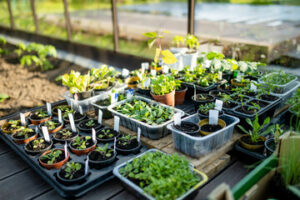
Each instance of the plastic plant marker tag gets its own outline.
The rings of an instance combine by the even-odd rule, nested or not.
[[[181,114],[180,113],[176,113],[174,116],[174,124],[180,126],[181,124]]]
[[[113,103],[117,102],[118,98],[118,93],[112,93],[111,96],[111,104],[115,104]]]
[[[82,116],[83,114],[83,110],[82,106],[79,106],[79,112]]]
[[[239,81],[240,82],[242,78],[241,74],[239,73],[238,73],[236,78],[238,82]]]
[[[141,63],[141,65],[142,71],[144,68],[144,71],[149,69],[149,63],[148,62],[145,62]]]
[[[142,80],[143,76],[142,77],[142,73],[137,73],[138,78],[141,80]]]
[[[62,113],[60,109],[58,109],[58,121],[61,123],[63,123]]]
[[[102,124],[102,121],[103,113],[101,109],[99,109],[98,112],[98,124]]]
[[[196,102],[196,85],[194,83],[194,96]]]
[[[46,103],[47,111],[48,115],[52,115],[51,106],[51,104],[50,103]]]
[[[42,126],[42,130],[43,134],[44,137],[47,142],[50,142],[50,138],[49,134],[48,129],[46,126]]]
[[[217,125],[218,124],[218,120],[219,112],[218,110],[209,110],[209,124],[212,125]]]
[[[216,99],[215,106],[215,110],[221,111],[222,110],[223,102],[223,101]]]
[[[89,158],[87,155],[87,158],[85,162],[85,176],[88,172],[89,168],[88,162],[89,164]]]
[[[162,69],[163,73],[167,74],[169,71],[169,67],[167,65],[163,65]]]
[[[118,132],[119,132],[119,127],[120,117],[116,116],[114,116],[114,130]]]
[[[137,135],[137,139],[138,143],[140,143],[141,129],[142,128],[138,127]]]
[[[38,126],[35,126],[35,132],[38,133],[39,131]]]
[[[151,79],[150,78],[147,78],[146,82],[145,80],[145,84],[144,87],[149,88],[151,83]]]
[[[224,79],[222,77],[222,72],[218,72],[218,79],[220,80]]]
[[[151,74],[152,76],[156,76],[156,70],[151,70]]]
[[[73,110],[74,108],[74,103],[75,102],[71,101],[71,105],[70,105]]]
[[[255,82],[251,82],[250,86],[250,90],[256,92],[257,90],[257,85],[256,87]]]
[[[127,100],[128,99],[132,98],[133,94],[133,89],[129,89],[128,91],[127,89],[126,95]]]
[[[68,114],[71,127],[72,131],[72,132],[76,132],[76,128],[73,115],[74,114],[70,113]]]
[[[92,128],[92,139],[94,143],[97,143],[96,136],[96,132],[94,128]]]
[[[122,77],[124,77],[124,78],[128,76],[129,76],[129,70],[124,68],[122,70]]]
[[[24,113],[20,113],[20,120],[22,125],[25,126],[26,124],[25,116]]]
[[[65,154],[65,158],[69,157],[68,156],[67,142],[66,140],[65,142],[64,148]]]
[[[78,101],[78,94],[75,93],[74,96],[74,100],[77,101]]]
[[[116,140],[117,140],[115,136],[114,138],[114,152],[116,152]]]

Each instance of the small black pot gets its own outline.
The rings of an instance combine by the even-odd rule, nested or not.
[[[140,150],[141,146],[142,148],[141,142],[139,142],[138,146],[134,148],[130,149],[124,149],[118,148],[116,145],[116,151],[121,154],[124,155],[133,154],[137,154]]]
[[[86,115],[84,114],[82,115],[78,112],[74,112],[76,113],[73,113],[74,118],[74,122],[77,123],[78,123],[86,118]],[[69,117],[63,117],[63,120],[67,123],[71,122],[69,121]],[[75,117],[77,115],[81,117],[75,118]]]
[[[54,136],[60,132],[60,131],[57,132],[53,134],[53,139],[58,142],[63,143],[72,141],[75,137],[76,138],[77,135],[78,137],[78,132],[80,131],[77,130],[74,136],[70,138],[65,140],[63,139],[59,139]],[[64,129],[70,129],[68,130],[72,131],[71,128],[66,128]],[[62,130],[64,130],[63,128]]]
[[[93,151],[88,154],[89,160],[89,165],[92,167],[98,169],[96,168],[101,168],[101,167],[109,165],[115,161],[117,154],[118,153],[114,152],[114,155],[110,158],[106,160],[100,161],[95,161],[90,159],[90,155],[94,152],[95,152],[97,151]]]
[[[192,136],[197,136],[199,134],[200,128],[198,124],[190,122],[187,122],[183,121],[180,126],[176,125],[173,125],[175,129],[176,129]],[[188,126],[186,127],[196,126],[197,128],[197,130],[193,131],[188,130],[188,131],[180,129],[180,127],[182,127],[183,126]]]
[[[151,96],[150,93],[150,89],[146,90],[148,89],[143,89],[138,87],[137,90],[137,92],[143,95],[150,96]]]
[[[222,77],[224,79],[228,81],[228,82],[232,79],[233,75],[233,73],[231,72],[223,72]]]
[[[104,143],[115,141],[114,140],[115,137],[118,138],[120,136],[120,132],[117,132],[119,133],[114,137],[110,139],[102,139],[98,137],[99,133],[100,132],[97,132],[96,135],[97,141]],[[109,129],[114,131],[115,132],[117,131],[112,130],[114,129],[106,128],[102,128],[105,129]],[[98,131],[99,131],[103,130],[101,129],[99,130]]]
[[[210,98],[209,99],[203,100],[195,100],[195,96],[191,96],[193,97],[191,98],[194,104],[195,110],[198,110],[199,106],[204,104],[213,102],[215,101],[215,97],[211,95],[207,94],[200,94],[205,96]],[[199,95],[198,93],[197,95]]]
[[[61,176],[60,174],[64,168],[63,166],[56,174],[57,177],[59,181],[66,185],[70,185],[78,183],[81,183],[85,181],[86,177],[90,174],[89,172],[86,174],[85,174],[82,176],[75,179],[69,180],[71,179],[67,179]],[[85,170],[85,165],[84,163],[80,163],[84,170]]]
[[[275,149],[276,149],[276,144],[274,138],[269,138],[271,139],[267,139],[264,144],[265,146],[266,151],[267,155],[268,156],[269,156],[274,153]],[[275,145],[275,148],[272,147],[274,147]]]
[[[33,140],[31,141],[24,146],[25,151],[29,154],[32,155],[34,155],[39,154],[51,149],[53,145],[53,141],[51,139],[50,142],[49,146],[44,149],[36,151],[28,149],[28,146],[32,144],[34,140]],[[36,138],[38,139],[42,139],[41,136],[40,138]]]
[[[98,124],[97,120],[94,119],[95,126],[90,128],[86,128],[82,127],[83,125],[84,124],[93,119],[86,119],[80,122],[79,123],[77,126],[77,128],[81,131],[90,133],[92,130],[93,127],[95,130],[98,130],[104,127],[102,124]]]

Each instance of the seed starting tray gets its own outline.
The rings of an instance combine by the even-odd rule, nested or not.
[[[135,154],[123,155],[117,154],[115,161],[111,164],[107,166],[97,169],[89,167],[89,171],[87,176],[82,182],[70,185],[66,185],[58,180],[57,175],[60,169],[54,169],[48,170],[40,165],[38,159],[41,153],[35,155],[31,155],[26,152],[23,144],[18,144],[14,142],[10,134],[6,134],[1,131],[0,138],[6,143],[32,168],[48,183],[56,190],[61,197],[66,198],[77,198],[83,196],[84,194],[100,185],[113,178],[114,176],[112,172],[115,166],[117,166],[135,157],[139,154],[146,151],[146,147],[142,145],[141,149]],[[70,161],[85,163],[87,155],[78,156],[71,152],[68,145],[68,152],[70,156],[69,162]],[[64,149],[64,144],[57,142],[53,139],[53,134],[50,134],[53,144],[52,149]],[[18,113],[11,115],[9,119],[18,119]],[[86,133],[79,131],[79,135],[86,136],[88,135],[91,136],[91,133]],[[104,146],[104,143],[99,143],[98,141],[97,146]],[[109,143],[109,147],[113,148],[113,142]],[[38,138],[42,136],[41,130],[39,130],[39,134]],[[68,128],[71,126],[65,124],[64,128]],[[27,119],[27,125],[29,121]],[[31,110],[36,110],[36,108]],[[56,119],[55,117],[52,119]]]

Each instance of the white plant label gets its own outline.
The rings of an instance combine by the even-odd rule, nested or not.
[[[78,101],[78,94],[75,93],[74,96],[74,100],[77,101]]]
[[[240,82],[242,78],[242,75],[239,71],[236,78],[238,82]]]
[[[44,137],[47,142],[50,142],[50,138],[49,134],[48,129],[46,126],[42,126],[42,130],[43,134]]]
[[[89,168],[88,162],[89,164],[89,158],[87,155],[87,158],[85,162],[85,176],[88,172]]]
[[[251,82],[250,86],[250,90],[256,92],[257,90],[257,86],[253,83],[255,82]]]
[[[141,80],[142,80],[143,76],[142,77],[142,73],[137,73],[138,78]]]
[[[74,102],[73,101],[69,102],[72,104],[70,105],[73,110],[74,108]]]
[[[114,138],[114,152],[116,152],[116,140],[117,140],[115,136]]]
[[[196,85],[194,85],[194,97],[196,101]]]
[[[218,79],[220,80],[224,79],[222,77],[222,72],[218,72]]]
[[[111,93],[111,104],[113,104],[118,101],[118,93]]]
[[[138,127],[137,135],[137,139],[138,143],[140,142],[141,130],[141,129],[142,128]]]
[[[83,110],[82,106],[79,106],[79,112],[82,116],[83,114]]]
[[[52,115],[51,104],[50,103],[46,103],[47,111],[48,115]]]
[[[114,130],[118,132],[119,132],[119,127],[120,117],[116,116],[114,116]]]
[[[176,113],[174,116],[174,123],[175,125],[179,125],[180,127],[181,123],[181,114],[180,113]]]
[[[102,124],[102,121],[103,113],[101,109],[99,109],[98,112],[98,124]]]
[[[72,131],[72,132],[76,132],[76,128],[73,115],[74,114],[70,113],[68,114],[71,127]]]
[[[144,71],[149,69],[149,63],[148,62],[144,62],[140,64],[142,65],[141,66],[142,70],[144,70]]]
[[[20,120],[22,125],[25,126],[26,124],[25,116],[24,113],[20,113]]]
[[[155,77],[156,75],[156,70],[151,70],[151,75]]]
[[[216,99],[215,106],[215,110],[221,111],[222,110],[223,102],[223,101]]]
[[[163,73],[167,74],[169,71],[169,67],[167,65],[163,65],[162,69]]]
[[[92,128],[92,139],[94,143],[97,143],[96,134],[96,132],[94,128]]]
[[[38,126],[35,126],[35,132],[38,133],[39,131],[39,130]]]
[[[60,109],[58,109],[58,121],[61,123],[63,123],[62,113]]]
[[[66,140],[65,142],[64,148],[65,154],[65,158],[69,157],[68,156],[67,142]]]
[[[219,112],[218,110],[209,110],[209,124],[212,125],[217,125],[218,124],[218,120]]]
[[[122,70],[122,77],[124,77],[124,78],[128,76],[129,76],[129,70],[124,68]]]
[[[146,78],[148,79],[145,81],[144,87],[149,88],[151,83],[151,79],[150,78]]]
[[[131,99],[133,95],[133,89],[128,89],[130,90],[127,90],[126,94],[126,98],[129,99]]]

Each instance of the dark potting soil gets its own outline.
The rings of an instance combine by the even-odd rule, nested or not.
[[[25,139],[24,135],[18,136],[19,135],[15,135],[14,138],[19,139]],[[35,132],[31,132],[26,135],[28,135],[28,139],[29,138],[35,135]]]
[[[49,115],[48,115],[45,117],[39,117],[37,113],[36,115],[35,113],[31,115],[30,118],[34,120],[39,120],[44,119],[49,117]]]
[[[98,124],[98,121],[94,119],[93,118],[94,125],[92,126],[88,126],[86,125],[91,119],[87,120],[83,121],[85,122],[79,124],[79,127],[83,129],[87,129],[98,128],[102,125]]]
[[[241,98],[237,95],[233,95],[232,98],[235,102],[236,101],[240,102],[241,100]],[[250,99],[246,97],[243,97],[243,102],[245,102]]]
[[[69,136],[66,136],[61,133],[61,131],[58,132],[53,136],[57,139],[66,140],[74,137],[78,134],[77,133],[70,131],[73,133]]]
[[[97,105],[104,106],[109,106],[111,104],[111,100],[109,98],[107,99],[101,100],[96,102]]]
[[[246,104],[251,105],[252,105],[252,103],[258,104],[261,108],[266,107],[268,104],[264,102],[257,100],[252,100]]]
[[[261,99],[269,101],[274,101],[278,99],[279,97],[271,95],[266,94],[264,95],[259,96],[261,97]]]
[[[255,92],[247,92],[248,97],[249,96],[254,97],[258,94]]]
[[[236,109],[238,112],[239,112],[251,115],[256,113],[258,111],[254,109],[252,109],[248,110],[248,106],[243,106]]]
[[[34,139],[33,141],[29,142],[27,146],[27,149],[32,151],[36,151],[43,150],[50,146],[50,143],[49,143],[45,141],[37,148],[33,148],[33,143]]]
[[[138,143],[137,139],[132,139],[134,140],[126,141],[127,143],[128,144],[124,145],[119,141],[117,139],[117,143],[116,146],[121,149],[125,149],[128,150],[138,147],[139,144]],[[124,142],[123,140],[122,142]]]
[[[223,94],[224,95],[228,95],[228,93],[227,92],[223,92],[218,90],[212,90],[211,92],[210,90],[210,95],[212,95],[218,98],[221,98]]]
[[[215,132],[222,129],[223,128],[219,125],[215,125],[205,124],[207,125],[203,125],[201,128],[202,131],[209,132]]]
[[[86,149],[94,145],[94,143],[92,139],[90,139],[86,141],[85,146],[86,144]],[[71,145],[74,149],[77,149],[78,145],[74,145],[72,142]]]
[[[8,126],[4,129],[7,131],[13,131],[18,129],[18,127],[14,127],[10,126],[13,124],[8,124]],[[21,126],[21,122],[18,122],[17,126]]]
[[[81,169],[77,171],[73,174],[73,178],[71,179],[65,177],[66,175],[65,168],[62,168],[64,169],[60,171],[60,176],[68,180],[71,180],[79,178],[85,175],[85,169],[84,165],[80,163],[81,165]]]
[[[198,130],[199,128],[199,126],[193,123],[187,122],[181,122],[181,123],[180,127],[179,125],[174,125],[175,128],[183,132],[194,132]]]
[[[108,128],[103,128],[105,129],[101,129],[97,134],[97,138],[102,139],[110,139],[116,137],[119,133],[116,131],[112,129]],[[109,130],[109,134],[104,134],[103,131],[106,131]],[[113,137],[108,137],[110,136],[107,136],[111,134],[113,134]],[[102,135],[102,137],[99,137],[99,135]]]
[[[249,137],[242,137],[241,140],[246,143],[252,145],[264,145],[264,141],[252,142],[251,138]]]
[[[47,126],[48,129],[52,131],[53,130],[63,125],[61,124],[63,123],[61,123],[57,121],[53,121],[57,123],[55,126],[55,128],[51,129]],[[42,124],[45,125],[45,122]]]
[[[223,107],[225,108],[229,108],[227,109],[233,108],[237,106],[238,106],[238,104],[233,102],[224,102]]]
[[[113,157],[114,153],[112,150],[111,155],[112,156],[107,157],[107,156],[97,151],[93,151],[89,156],[90,160],[97,161],[102,161],[107,160],[112,157]]]
[[[198,93],[195,100],[198,101],[205,101],[212,100],[215,98],[213,96],[206,94],[201,94],[202,97],[204,97],[204,98],[200,98],[200,96]]]
[[[53,164],[56,163],[57,163],[65,159],[65,155],[63,151],[61,152],[63,153],[58,156],[60,157],[57,157],[53,163]],[[41,159],[42,162],[48,164],[46,163],[50,160],[46,158],[47,159]]]

